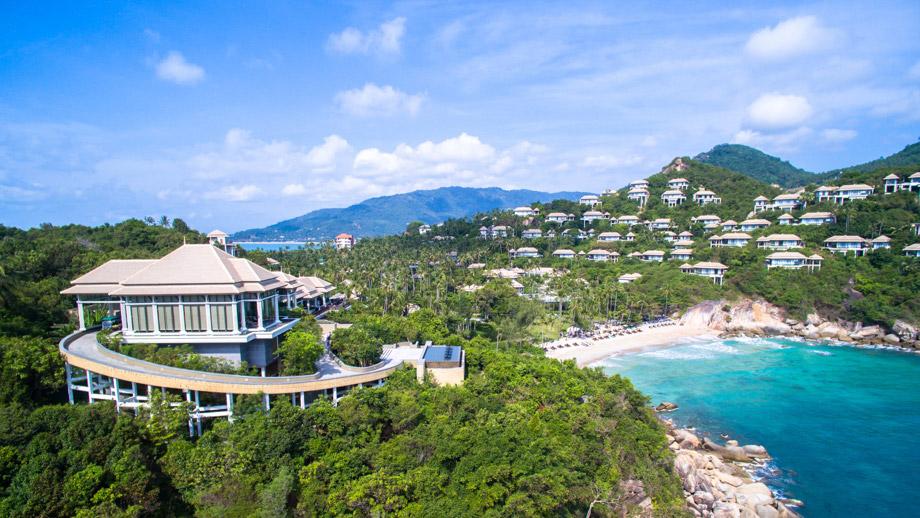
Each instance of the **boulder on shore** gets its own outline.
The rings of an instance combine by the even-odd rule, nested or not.
[[[909,341],[917,339],[920,334],[917,328],[901,320],[896,320],[892,328],[892,333],[897,335],[902,341]]]
[[[899,344],[901,340],[900,339],[897,335],[893,334],[888,334],[884,336],[884,341],[890,344]]]
[[[672,402],[664,401],[655,407],[655,410],[659,412],[668,412],[676,410],[678,407],[678,405]]]

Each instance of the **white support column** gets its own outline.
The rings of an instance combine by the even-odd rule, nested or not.
[[[190,412],[188,419],[188,428],[190,437],[194,437],[194,433],[193,418]],[[190,403],[192,402],[192,395],[190,389],[185,389],[186,399],[187,402]]]
[[[247,330],[246,319],[246,307],[245,296],[241,294],[240,299],[239,305],[240,303],[241,317],[241,326],[240,331],[244,332]]]
[[[158,315],[158,307],[156,301],[156,297],[151,297],[152,302],[153,324],[153,334],[160,334]]]
[[[271,406],[269,394],[263,394],[263,401],[264,407],[266,411],[270,411]]]
[[[263,318],[263,301],[261,295],[257,295],[257,316],[258,320],[257,331],[264,331]]]
[[[280,323],[280,315],[279,298],[279,294],[275,293],[272,298],[273,302],[274,310],[274,318],[275,316],[274,324]]]
[[[178,304],[179,310],[179,314],[180,332],[185,334],[186,330],[185,315],[185,310],[184,297],[180,296]]]
[[[236,300],[236,296],[234,296],[234,302],[232,305],[232,316],[234,324],[232,329],[234,333],[239,333],[241,328],[239,320],[239,301]]]
[[[78,295],[77,300],[78,318],[79,330],[85,330],[86,328],[85,324],[84,309],[83,303],[80,297]]]
[[[206,321],[206,333],[211,334],[212,333],[211,310],[210,299],[210,295],[205,297]]]
[[[304,409],[306,405],[305,402],[305,393],[306,392],[302,391],[300,393],[300,408],[303,409]]]
[[[120,390],[119,379],[112,377],[112,383],[115,402],[116,413],[120,414],[121,403],[120,398]]]
[[[333,406],[337,406],[338,400],[338,398],[337,387],[333,387],[332,390],[333,391],[332,400]]]
[[[297,399],[297,394],[296,392],[291,394],[291,402],[292,406],[296,406],[297,404],[296,397]]]
[[[92,372],[86,369],[86,376],[88,391],[88,400],[91,405],[93,402],[93,389]]]
[[[65,362],[65,371],[67,387],[68,397],[69,402],[72,406],[74,404],[73,387],[73,383],[72,368],[70,364]]]
[[[202,420],[201,415],[200,396],[200,392],[196,390],[194,396],[195,407],[196,415],[196,421],[197,435],[200,437],[202,434]]]
[[[228,415],[228,421],[232,423],[233,421],[233,405],[234,399],[232,393],[226,393],[226,403]]]

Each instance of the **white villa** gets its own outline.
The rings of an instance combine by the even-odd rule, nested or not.
[[[692,249],[673,249],[670,253],[670,259],[673,260],[689,261],[692,257]]]
[[[680,267],[681,271],[688,274],[707,277],[711,278],[715,284],[722,285],[724,277],[728,267],[723,264],[716,262],[699,262],[694,265],[685,264]]]
[[[663,237],[664,240],[670,242],[674,241],[677,235],[675,232],[668,230],[661,233]]]
[[[580,198],[578,202],[582,205],[586,205],[592,207],[593,207],[601,203],[600,198],[596,195],[585,195]]]
[[[748,219],[743,221],[738,225],[739,229],[744,232],[748,232],[761,229],[764,229],[771,225],[770,221],[765,219]]]
[[[543,234],[541,229],[537,228],[538,229],[526,229],[522,231],[522,238],[527,239],[535,239],[542,238]]]
[[[880,235],[870,241],[873,250],[886,249],[891,249],[891,238],[884,235]]]
[[[722,232],[723,231],[731,231],[735,229],[737,227],[738,223],[734,220],[730,219],[721,223]]]
[[[829,212],[810,212],[800,216],[798,224],[801,225],[820,225],[836,223],[836,218],[834,214]]]
[[[680,239],[672,244],[676,248],[691,248],[694,244],[693,240],[687,239]]]
[[[712,229],[718,227],[721,222],[721,218],[715,215],[703,215],[691,218],[692,222],[701,224],[707,229]]]
[[[545,218],[547,222],[558,223],[563,223],[574,220],[574,215],[560,212],[553,212],[548,214]]]
[[[799,236],[791,234],[772,234],[768,236],[761,237],[756,240],[757,248],[775,250],[787,250],[795,248],[804,248],[804,243]]]
[[[838,204],[842,204],[848,201],[865,199],[874,193],[874,189],[872,186],[865,184],[849,184],[834,188],[830,191],[824,190],[825,187],[818,188],[821,190],[820,197],[817,189],[815,193],[817,201],[830,200]]]
[[[642,253],[640,259],[646,262],[662,262],[664,258],[665,252],[658,250],[648,250]]]
[[[507,226],[501,225],[498,225],[490,227],[483,226],[479,228],[480,233],[480,237],[484,239],[489,239],[506,238],[509,234],[509,230]]]
[[[85,305],[105,305],[120,321],[122,339],[128,343],[190,344],[198,353],[237,362],[244,361],[263,368],[272,361],[278,338],[293,327],[299,319],[281,317],[281,305],[292,309],[301,295],[308,295],[313,287],[303,287],[298,278],[278,272],[272,272],[248,260],[235,257],[210,244],[186,244],[159,259],[145,260],[111,260],[72,281],[71,286],[60,293],[76,296],[80,330],[86,329]]]
[[[615,262],[619,259],[619,254],[615,252],[611,252],[607,250],[601,249],[594,249],[589,251],[586,255],[586,259],[593,261],[602,261],[600,262],[611,261]]]
[[[721,204],[721,198],[716,195],[717,194],[712,191],[704,188],[700,188],[693,196],[693,201],[700,205],[706,205],[712,203],[717,204]]]
[[[638,225],[640,222],[640,217],[633,215],[624,215],[616,219],[616,223],[624,225],[631,226]]]
[[[624,238],[625,241],[634,241],[636,237],[636,234],[632,232],[630,232],[626,234]]]
[[[779,225],[793,225],[796,219],[791,215],[787,213],[783,213],[785,214],[780,215],[777,219]]]
[[[773,198],[772,208],[784,211],[788,211],[804,209],[806,206],[806,202],[800,198],[800,192],[792,193],[781,194]]]
[[[644,188],[633,188],[628,191],[627,196],[628,199],[635,201],[642,207],[645,205],[650,195],[649,191]]]
[[[649,223],[649,228],[652,230],[666,230],[671,229],[672,223],[670,218],[659,218],[654,220]]]
[[[621,240],[621,234],[617,232],[603,232],[598,235],[597,240],[600,242],[616,242]]]
[[[900,191],[920,191],[920,172],[915,172],[908,177],[904,182],[901,182],[899,176],[892,174],[889,175],[884,178],[884,193],[887,194]]]
[[[647,189],[649,185],[649,181],[642,179],[638,180],[635,180],[629,183],[628,187],[631,189],[641,188],[642,189]]]
[[[419,226],[417,230],[420,235],[424,235],[428,234],[431,230],[431,226],[427,224],[423,224]]]
[[[826,249],[834,253],[841,253],[845,255],[851,252],[858,256],[863,256],[870,247],[869,241],[859,236],[839,235],[828,238],[824,242]]]
[[[512,258],[537,258],[541,256],[539,252],[536,248],[532,247],[521,247],[517,249],[511,249],[509,252]]]
[[[558,249],[552,253],[554,258],[565,259],[573,259],[577,256],[574,251],[570,249]]]
[[[685,178],[676,178],[669,180],[667,184],[669,189],[683,190],[690,187],[690,182]]]
[[[521,206],[523,207],[517,207],[513,209],[514,215],[518,217],[532,217],[537,215],[538,211],[531,207],[527,207]]]
[[[208,241],[212,246],[216,246],[222,249],[230,255],[235,255],[235,245],[228,240],[229,235],[221,230],[215,229],[207,234]]]
[[[618,279],[618,283],[627,284],[637,280],[643,276],[639,273],[628,273],[621,275]]]
[[[815,254],[809,257],[797,252],[774,252],[766,257],[765,262],[768,269],[776,268],[795,269],[807,268],[811,271],[820,269],[823,259],[820,255]]]
[[[741,232],[734,232],[721,235],[715,235],[709,238],[711,248],[718,247],[743,247],[747,245],[752,238],[749,234]]]
[[[678,234],[678,238],[682,240],[686,239],[687,240],[692,240],[694,236],[692,235],[694,234],[688,231],[683,231]]]
[[[910,257],[920,257],[920,243],[917,243],[906,246],[903,250],[904,255]]]
[[[683,192],[679,190],[666,190],[661,194],[661,199],[668,207],[672,207],[676,206],[685,202],[687,198]]]
[[[590,210],[583,213],[581,220],[587,223],[599,220],[603,220],[607,219],[608,215],[604,213],[597,211]]]
[[[912,223],[912,229],[915,234],[915,235],[920,236],[920,223]]]
[[[761,195],[755,198],[753,204],[754,202],[754,212],[760,212],[769,209],[769,199]]]
[[[816,202],[831,201],[836,193],[837,188],[832,186],[820,186],[814,190],[814,195]]]
[[[355,245],[356,241],[354,237],[350,234],[346,233],[339,233],[335,238],[334,243],[336,250],[350,250]]]

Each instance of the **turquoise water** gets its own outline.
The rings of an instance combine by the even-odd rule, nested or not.
[[[676,402],[681,408],[667,415],[683,426],[692,426],[717,440],[722,432],[744,444],[763,444],[774,458],[764,471],[765,482],[785,496],[801,499],[806,505],[798,510],[806,517],[854,516],[917,517],[920,511],[920,355],[887,350],[816,344],[787,339],[699,340],[667,349],[609,359],[599,364],[607,372],[625,375],[656,404],[664,400]]]
[[[236,244],[246,250],[261,250],[267,252],[298,250],[303,249],[307,243],[301,242],[240,242]]]

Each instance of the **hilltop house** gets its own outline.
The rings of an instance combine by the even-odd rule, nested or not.
[[[920,243],[917,243],[906,246],[903,250],[904,255],[910,257],[920,257]]]
[[[356,242],[354,237],[350,234],[346,233],[339,233],[335,238],[334,244],[337,250],[350,250],[354,246]]]
[[[639,180],[635,180],[629,183],[628,187],[631,189],[648,189],[649,183],[646,179],[641,179]]]
[[[689,187],[690,183],[687,179],[683,178],[675,178],[670,180],[669,180],[667,184],[669,189],[683,190]]]
[[[615,252],[611,252],[607,250],[601,249],[593,249],[586,254],[586,259],[593,261],[606,261],[613,260],[614,262],[618,260],[619,254]]]
[[[754,198],[754,212],[760,212],[766,210],[769,206],[769,199],[761,195]]]
[[[628,199],[635,201],[642,207],[646,204],[650,194],[648,190],[644,188],[633,188],[628,191],[627,196]]]
[[[586,223],[590,223],[594,221],[607,219],[608,214],[597,211],[592,210],[584,212],[581,219]]]
[[[752,238],[749,234],[741,232],[734,232],[721,235],[715,235],[709,238],[711,248],[718,247],[743,247],[747,245]]]
[[[763,219],[748,219],[743,221],[738,225],[739,229],[743,232],[748,232],[767,228],[771,224],[769,220]]]
[[[768,269],[776,268],[795,269],[807,268],[811,271],[820,268],[823,258],[819,255],[806,256],[798,252],[774,252],[766,257],[765,262]]]
[[[820,225],[836,223],[836,218],[834,214],[829,212],[813,212],[804,214],[799,217],[798,225]]]
[[[725,273],[727,272],[728,267],[723,264],[716,262],[699,262],[694,265],[685,264],[680,267],[681,271],[688,274],[708,277],[712,279],[715,284],[722,285]]]
[[[883,180],[883,190],[885,194],[897,192],[900,190],[900,177],[894,174],[890,174],[885,176]]]
[[[888,194],[901,191],[920,191],[920,172],[915,172],[908,177],[904,182],[900,182],[900,177],[894,174],[889,174],[883,179],[884,185],[884,193]]]
[[[532,217],[537,215],[538,211],[535,209],[530,207],[526,207],[522,206],[523,207],[517,207],[513,209],[514,215],[518,217]]]
[[[714,192],[701,187],[693,196],[693,201],[700,205],[706,205],[712,203],[717,204],[721,204],[721,198],[717,196]]]
[[[235,257],[210,244],[185,244],[160,259],[144,260],[111,260],[72,281],[71,286],[60,293],[76,296],[80,330],[85,329],[84,310],[86,304],[107,306],[120,322],[122,340],[126,343],[189,344],[200,354],[217,357],[236,362],[246,361],[259,367],[265,367],[272,361],[279,338],[297,323],[300,319],[281,317],[280,306],[283,302],[288,309],[297,303],[297,292],[301,285],[297,278],[268,270],[248,260]]]
[[[692,250],[683,248],[671,250],[670,255],[670,259],[673,260],[689,261],[692,257]]]
[[[826,249],[834,253],[838,253],[847,254],[851,252],[858,256],[862,256],[869,248],[869,241],[863,238],[858,236],[839,235],[828,238],[824,242]]]
[[[814,194],[815,199],[818,203],[826,201],[831,201],[836,193],[836,187],[830,186],[821,186],[815,189]]]
[[[640,259],[646,262],[662,262],[665,255],[663,251],[655,250],[648,250],[642,253]]]
[[[621,275],[618,279],[618,283],[627,284],[637,280],[643,276],[639,273],[628,273]]]
[[[842,204],[848,201],[865,199],[873,193],[874,189],[873,187],[866,184],[848,184],[837,188],[832,198],[835,203]]]
[[[521,247],[517,249],[511,249],[510,252],[512,258],[536,258],[540,257],[540,253],[536,248],[532,247]]]
[[[522,231],[522,238],[527,239],[537,239],[542,237],[542,230],[538,228],[534,229],[526,229]]]
[[[419,235],[424,235],[428,234],[431,230],[431,226],[427,224],[423,224],[418,227],[417,231],[418,231]]]
[[[790,225],[794,224],[795,218],[791,215],[787,213],[783,213],[785,214],[780,215],[777,219],[779,225]]]
[[[757,248],[775,250],[787,250],[795,248],[800,248],[804,247],[804,243],[799,236],[790,234],[772,234],[768,236],[761,237],[756,240]]]
[[[576,255],[574,251],[570,249],[558,249],[552,253],[554,258],[565,259],[574,259]]]
[[[682,191],[678,190],[667,190],[661,194],[661,200],[669,207],[674,207],[685,202],[687,197]]]
[[[597,240],[600,242],[615,242],[620,241],[622,236],[617,232],[603,232],[598,235]]]
[[[599,197],[595,195],[586,195],[579,198],[579,203],[586,206],[593,207],[601,203]]]
[[[563,223],[574,220],[574,215],[560,212],[553,212],[548,214],[545,218],[547,222],[558,223]]]
[[[884,235],[880,235],[870,241],[872,250],[887,249],[891,249],[891,238]]]

